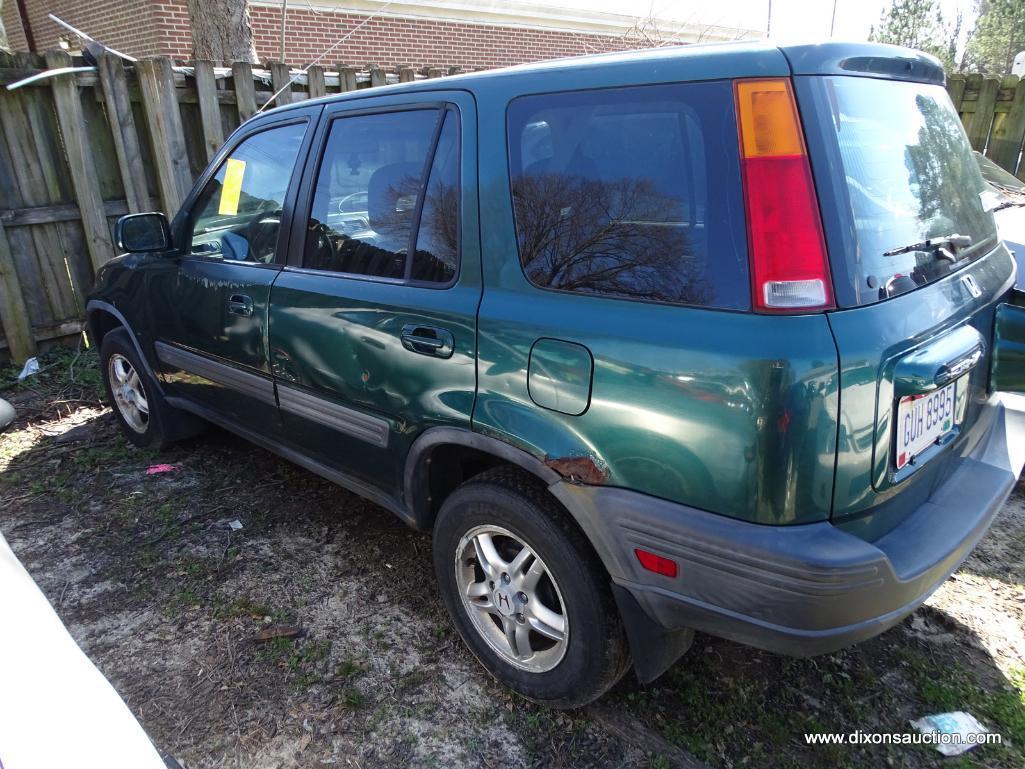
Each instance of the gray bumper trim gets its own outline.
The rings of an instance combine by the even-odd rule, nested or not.
[[[990,399],[972,430],[973,448],[930,498],[889,533],[870,543],[825,522],[791,526],[766,526],[735,520],[621,489],[573,486],[561,482],[551,487],[589,534],[616,583],[631,592],[652,619],[667,628],[692,628],[778,652],[799,655],[825,653],[875,635],[892,626],[922,603],[963,561],[988,529],[1013,487],[1025,461],[1025,397],[1000,395]],[[678,577],[670,578],[643,571],[633,554],[634,548],[646,548],[675,559],[680,565]]]

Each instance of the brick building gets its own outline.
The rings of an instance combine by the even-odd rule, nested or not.
[[[306,64],[350,31],[352,35],[325,60],[326,65],[335,62],[428,65],[484,68],[571,55],[639,47],[666,42],[687,42],[741,39],[762,36],[760,31],[698,24],[669,18],[639,22],[636,17],[590,10],[582,0],[548,0],[548,6],[517,0],[468,1],[464,0],[433,0],[383,3],[370,0],[251,0],[250,9],[258,58],[280,60],[282,13],[285,8],[285,60],[292,64]],[[2,7],[10,43],[15,50],[45,50],[56,47],[67,32],[46,17],[51,12],[105,44],[135,56],[163,54],[186,60],[191,54],[191,38],[186,0],[4,0]]]

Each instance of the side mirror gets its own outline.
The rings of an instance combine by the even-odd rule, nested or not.
[[[159,212],[152,212],[126,215],[119,218],[115,226],[115,239],[117,247],[125,252],[155,252],[167,250],[171,247],[170,229],[166,216]]]

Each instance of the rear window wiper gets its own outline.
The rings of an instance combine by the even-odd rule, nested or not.
[[[1025,200],[1019,201],[1013,201],[1009,200],[999,204],[990,210],[994,212],[1010,208],[1017,207],[1025,207]]]
[[[947,260],[953,263],[957,261],[957,254],[959,250],[972,244],[972,240],[970,236],[954,233],[949,235],[930,238],[923,241],[885,251],[882,255],[888,257],[906,253],[917,252],[933,253],[937,258]]]

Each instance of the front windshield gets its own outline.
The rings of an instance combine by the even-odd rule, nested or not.
[[[999,204],[994,191],[983,179],[955,109],[942,86],[858,77],[829,77],[821,80],[846,183],[846,197],[856,236],[856,253],[840,255],[857,263],[844,266],[858,278],[860,302],[876,301],[922,286],[945,275],[989,251],[997,241],[992,209]],[[891,252],[931,239],[956,235],[967,236],[962,246],[948,250],[946,258],[930,247],[887,256]]]

